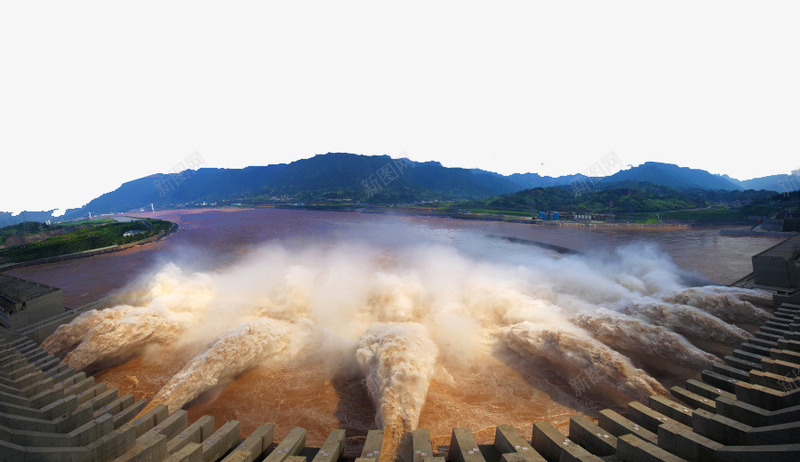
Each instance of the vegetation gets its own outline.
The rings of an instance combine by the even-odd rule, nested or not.
[[[121,223],[113,220],[102,220],[86,223],[82,223],[62,234],[48,237],[21,245],[7,248],[0,250],[0,263],[20,262],[62,255],[116,245],[132,243],[167,231],[173,225],[168,221],[153,219],[142,220]],[[25,228],[21,224],[0,229],[0,235],[6,235],[14,232],[19,227]],[[144,232],[132,236],[124,237],[124,232],[138,230]],[[72,222],[68,224],[51,226],[45,225],[40,226],[51,228],[75,226]],[[16,228],[11,230],[7,228]]]
[[[0,228],[0,246],[10,247],[34,240],[38,240],[44,238],[73,231],[79,228],[101,224],[116,222],[112,219],[100,219],[96,220],[91,220],[73,221],[66,223],[62,223],[49,225],[41,222],[28,221],[21,223]]]
[[[619,221],[644,222],[671,221],[716,223],[726,223],[755,221],[749,217],[771,217],[783,209],[800,206],[800,192],[793,195],[780,194],[770,191],[729,191],[681,190],[645,183],[605,185],[603,189],[586,192],[566,187],[535,188],[512,194],[476,201],[441,204],[440,209],[453,211],[464,210],[476,213],[521,214],[536,217],[539,211],[557,211],[567,214],[613,214]]]

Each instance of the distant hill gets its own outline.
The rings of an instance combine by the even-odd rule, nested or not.
[[[704,170],[682,167],[672,164],[653,162],[647,162],[636,167],[618,172],[601,180],[605,183],[612,183],[634,181],[666,186],[672,188],[685,190],[690,189],[715,190],[738,190],[745,189],[742,185],[723,176],[712,174]]]
[[[610,184],[608,188],[586,193],[578,194],[570,187],[553,187],[535,188],[494,198],[486,201],[469,204],[474,207],[480,204],[488,209],[540,211],[557,210],[588,213],[642,212],[687,209],[705,207],[707,202],[699,194],[650,183],[638,183],[628,182],[626,186],[620,183]]]
[[[800,176],[796,175],[780,174],[760,178],[756,178],[739,182],[745,189],[766,190],[776,191],[781,193],[794,191],[800,189]]]
[[[414,162],[407,159],[393,159],[387,156],[370,156],[345,153],[328,153],[286,164],[255,166],[239,169],[204,168],[173,174],[155,174],[124,183],[117,189],[97,197],[82,207],[68,210],[62,219],[75,219],[91,214],[120,213],[149,208],[151,203],[158,208],[205,206],[238,204],[251,205],[273,203],[343,203],[383,205],[390,204],[409,204],[434,201],[458,201],[482,199],[536,188],[563,187],[583,192],[611,189],[637,189],[643,183],[671,188],[677,191],[732,191],[748,189],[763,189],[782,192],[790,185],[800,186],[796,176],[780,175],[741,181],[725,176],[666,163],[648,162],[604,178],[589,178],[580,174],[552,177],[531,173],[505,175],[478,169],[448,168],[437,162]],[[52,218],[51,212],[28,212],[18,215],[0,212],[0,225],[11,225],[25,220],[44,221]]]
[[[55,210],[55,209],[47,211],[23,211],[16,216],[9,212],[4,212],[0,211],[0,227],[15,225],[28,221],[33,222],[45,222],[54,218],[52,214]]]
[[[773,216],[777,211],[797,204],[797,199],[770,191],[740,190],[731,191],[694,189],[683,190],[649,183],[629,181],[605,184],[600,188],[585,193],[566,186],[535,188],[491,198],[454,204],[447,207],[452,210],[467,210],[479,213],[506,213],[530,215],[542,211],[560,211],[568,216],[572,213],[581,214],[613,214],[626,220],[643,218],[633,215],[647,213],[666,213],[665,218],[703,221],[748,222],[747,216]],[[669,212],[684,211],[682,217]]]
[[[65,218],[84,215],[90,212],[96,214],[127,211],[148,206],[152,203],[158,206],[183,204],[197,202],[215,202],[235,198],[262,187],[274,178],[275,174],[285,168],[287,165],[273,165],[264,167],[249,167],[242,169],[226,169],[204,168],[194,171],[185,171],[179,174],[155,174],[125,183],[115,190],[95,198],[80,209],[70,210],[65,214]]]
[[[406,203],[435,200],[466,200],[513,192],[521,189],[518,184],[506,177],[488,172],[457,168],[447,168],[436,162],[415,162],[405,159],[393,159],[388,156],[367,156],[343,153],[330,153],[290,163],[240,169],[220,169],[206,168],[174,174],[157,174],[131,181],[91,201],[82,208],[68,211],[65,215],[66,219],[84,216],[90,212],[94,214],[122,212],[149,207],[151,203],[160,208],[212,204],[333,201],[362,202],[379,204]]]
[[[559,186],[568,185],[578,182],[583,182],[589,180],[596,181],[601,178],[590,178],[581,174],[576,174],[557,177],[541,176],[535,173],[527,173],[523,174],[516,173],[507,177],[523,189],[527,189],[541,187]]]

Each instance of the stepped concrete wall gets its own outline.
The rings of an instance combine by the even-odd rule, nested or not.
[[[428,431],[420,429],[406,435],[411,443],[404,446],[397,457],[404,462],[451,462],[662,461],[762,461],[775,462],[800,460],[800,305],[790,303],[778,292],[771,318],[747,341],[711,369],[701,371],[700,380],[692,379],[671,388],[672,397],[652,395],[646,403],[630,402],[624,415],[612,410],[602,410],[597,421],[583,416],[572,417],[566,436],[548,422],[531,422],[530,433],[522,435],[509,425],[497,425],[493,444],[478,445],[469,428],[453,428],[448,452],[435,454]],[[185,410],[169,414],[162,404],[139,416],[146,404],[107,386],[63,364],[28,337],[5,332],[0,335],[0,461],[28,462],[69,461],[114,461],[335,462],[343,460],[345,430],[333,429],[320,449],[306,446],[306,429],[294,428],[282,441],[274,441],[274,427],[263,424],[249,435],[242,435],[238,421],[218,422],[206,415],[190,423]],[[369,431],[356,462],[382,462],[383,430]]]

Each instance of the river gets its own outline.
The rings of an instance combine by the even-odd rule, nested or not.
[[[96,378],[137,397],[169,401],[184,392],[191,419],[209,413],[219,420],[238,419],[245,434],[261,423],[275,423],[278,438],[295,426],[308,428],[310,444],[320,444],[332,428],[347,428],[352,447],[376,422],[376,413],[402,420],[404,426],[430,429],[436,444],[446,444],[452,427],[470,427],[480,441],[491,441],[494,425],[509,422],[528,435],[531,421],[551,420],[564,429],[571,415],[622,405],[631,396],[659,389],[659,383],[615,390],[614,380],[598,384],[621,396],[610,400],[575,392],[574,381],[582,370],[574,363],[563,365],[536,341],[562,334],[563,358],[574,358],[576,353],[600,352],[616,364],[618,353],[566,324],[580,314],[596,314],[588,306],[621,308],[620,288],[650,300],[659,283],[676,284],[674,274],[680,273],[726,285],[751,272],[750,256],[782,241],[776,237],[721,237],[719,228],[661,229],[573,228],[415,216],[271,209],[169,210],[141,215],[178,222],[182,229],[164,240],[120,252],[9,271],[13,275],[62,288],[68,306],[77,307],[116,292],[131,304],[147,304],[148,319],[160,322],[150,327],[140,317],[120,327],[80,352],[96,372]],[[625,373],[646,385],[650,375],[666,386],[697,374],[695,367],[659,367],[654,360],[659,345],[640,355],[613,339],[607,339],[647,373],[635,368]],[[563,246],[586,253],[587,257],[561,257],[540,249],[485,237],[491,233]],[[414,384],[405,384],[390,373],[401,368],[423,368]],[[92,350],[101,340],[127,350],[125,354],[98,356]],[[174,384],[177,373],[206,381],[187,391],[188,381]],[[310,341],[298,343],[297,338],[314,337],[316,351],[333,352],[327,356],[308,352]],[[536,317],[559,310],[568,307],[565,315],[555,320]],[[669,327],[693,338],[703,334],[681,332],[681,326]],[[696,349],[695,362],[709,360]],[[356,310],[349,305],[366,305],[370,312]],[[401,401],[388,402],[398,389]],[[462,314],[449,305],[466,305]]]

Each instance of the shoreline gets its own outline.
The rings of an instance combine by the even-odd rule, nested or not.
[[[130,212],[123,215],[140,218],[160,218],[172,212],[187,214],[197,214],[212,211],[226,213],[248,210],[270,209],[361,213],[370,214],[448,218],[452,219],[526,224],[540,226],[575,228],[604,228],[622,230],[661,231],[677,231],[698,228],[720,228],[720,234],[729,237],[791,237],[796,233],[780,233],[754,230],[750,225],[714,222],[704,223],[649,223],[561,220],[544,220],[530,216],[526,216],[452,211],[442,211],[438,209],[410,207],[331,206],[325,205],[309,205],[297,206],[277,204],[273,205],[257,205],[237,207],[228,206],[216,207],[205,207],[173,208],[154,211]],[[743,229],[726,228],[739,226]]]
[[[134,242],[126,244],[116,245],[93,249],[67,254],[48,257],[21,262],[9,263],[0,266],[0,273],[8,270],[37,265],[53,263],[71,260],[127,250],[131,248],[156,242],[171,235],[180,230],[180,224],[175,222],[171,222],[172,225],[169,230],[164,233]]]
[[[402,207],[340,207],[318,206],[291,206],[269,205],[267,206],[260,206],[236,208],[233,210],[253,210],[269,208],[288,210],[344,212],[351,212],[370,214],[432,217],[447,218],[463,220],[501,222],[526,224],[540,226],[563,227],[610,228],[625,230],[673,231],[705,226],[677,223],[634,223],[612,222],[560,220],[541,220],[537,218],[514,215],[475,213],[463,213],[422,208]],[[213,210],[232,211],[230,206],[225,208],[181,209],[169,209],[162,212],[173,211],[190,210],[209,211]]]

